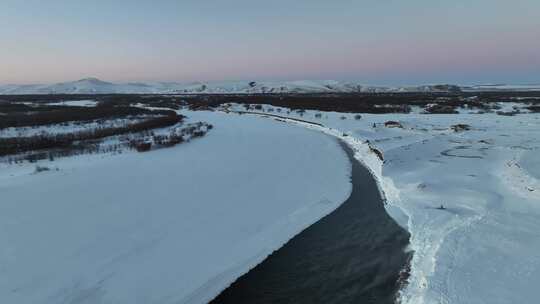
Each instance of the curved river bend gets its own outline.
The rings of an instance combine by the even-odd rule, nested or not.
[[[405,269],[411,255],[404,250],[409,241],[409,234],[394,221],[387,213],[376,183],[370,172],[355,159],[353,151],[344,143],[340,142],[352,164],[352,179],[353,189],[350,197],[336,210],[300,233],[256,267],[241,277],[210,303],[216,304],[291,303],[299,304],[364,303],[394,303],[400,286],[400,272]]]

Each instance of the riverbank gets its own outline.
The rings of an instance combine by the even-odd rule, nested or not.
[[[534,162],[528,161],[539,148],[538,127],[540,120],[537,114],[520,114],[519,118],[492,113],[478,114],[468,109],[459,109],[460,114],[449,115],[409,114],[389,114],[379,115],[347,113],[312,111],[297,112],[284,108],[263,106],[260,112],[282,113],[282,119],[341,138],[357,151],[356,157],[372,171],[386,199],[388,213],[411,233],[410,250],[414,251],[408,284],[400,293],[401,303],[527,303],[534,299],[534,280],[540,273],[537,251],[540,245],[537,232],[540,227],[538,201],[538,184],[531,176],[540,172]],[[367,142],[384,155],[384,164],[372,156],[367,148]],[[325,127],[291,121],[296,118],[315,121]],[[469,130],[455,131],[454,125],[467,125]],[[387,127],[386,122],[399,122],[400,127]],[[232,105],[228,109],[242,109],[242,106]],[[448,150],[454,151],[453,156],[446,155]],[[444,211],[437,209],[442,203],[445,207]],[[473,158],[462,156],[479,156]]]
[[[405,249],[408,244],[409,234],[394,221],[387,213],[376,182],[371,173],[354,158],[354,151],[344,143],[339,142],[346,152],[352,165],[351,180],[353,187],[350,197],[335,211],[303,231],[249,272],[240,278],[213,301],[214,304],[231,303],[388,303],[394,303],[399,289],[400,273],[406,266],[410,258],[410,253],[406,253]]]

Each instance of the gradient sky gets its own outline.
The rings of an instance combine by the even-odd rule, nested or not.
[[[224,0],[175,1],[171,0],[140,1],[136,0],[0,0],[0,83],[46,83],[73,80],[90,76],[112,81],[277,80],[318,79],[357,80],[368,84],[469,83],[503,82],[508,83],[540,83],[540,0],[534,0],[355,0],[268,0],[264,1]]]

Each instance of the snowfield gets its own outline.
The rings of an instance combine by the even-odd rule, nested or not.
[[[0,165],[0,277],[0,303],[206,303],[238,277],[254,266],[296,234],[336,208],[347,199],[351,190],[350,177],[350,164],[345,153],[334,139],[319,132],[256,117],[207,112],[181,112],[189,116],[189,121],[206,121],[216,126],[207,136],[172,148],[143,153],[128,152],[116,155],[85,155],[37,163],[51,167],[50,171],[34,173],[35,165]]]
[[[304,125],[342,138],[356,149],[358,159],[364,162],[378,178],[380,185],[388,200],[387,210],[397,221],[412,233],[411,248],[414,252],[410,282],[401,295],[402,303],[535,303],[537,298],[537,279],[540,275],[540,168],[538,153],[540,146],[540,114],[526,114],[510,117],[493,114],[426,115],[422,114],[392,114],[378,115],[362,114],[362,119],[354,120],[354,114],[331,113],[308,111],[302,115],[282,109],[280,113],[274,108],[274,113],[321,123],[324,127]],[[384,166],[367,147],[366,141],[384,153]],[[470,124],[471,130],[456,132],[450,127],[457,124]],[[385,127],[384,123],[391,120],[399,122],[403,127]],[[442,204],[446,210],[436,209]],[[322,113],[318,119],[316,113]]]
[[[350,194],[349,165],[346,155],[329,135],[342,139],[354,149],[356,158],[372,171],[386,199],[388,213],[412,234],[410,249],[414,251],[409,283],[399,296],[405,304],[459,303],[535,303],[537,280],[540,270],[540,114],[531,113],[505,116],[462,109],[459,114],[361,114],[307,111],[302,114],[282,108],[264,106],[257,115],[201,111],[180,111],[192,121],[205,121],[216,126],[206,137],[172,148],[141,154],[131,152],[118,155],[79,156],[44,163],[54,170],[35,174],[33,165],[0,165],[0,237],[4,242],[0,252],[0,303],[205,303],[293,236],[339,206]],[[264,117],[267,113],[316,122],[322,126],[268,116]],[[383,163],[369,146],[383,152]],[[225,110],[246,110],[238,105],[232,105]]]

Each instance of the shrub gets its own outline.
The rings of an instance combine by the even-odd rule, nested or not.
[[[396,121],[387,121],[384,123],[385,127],[391,128],[395,128],[395,127],[399,128],[403,128],[402,124],[400,122]]]
[[[452,125],[451,128],[455,132],[466,131],[471,129],[471,126],[466,124],[455,124],[457,125]]]
[[[135,148],[137,152],[146,152],[151,150],[152,144],[153,143],[147,142],[139,142],[135,141],[131,143],[131,146]]]
[[[456,114],[459,112],[455,109],[456,107],[452,105],[447,105],[435,104],[437,105],[432,105],[425,108],[425,110],[427,113],[434,114]]]
[[[532,106],[527,107],[528,110],[534,113],[540,113],[540,106],[536,105]]]
[[[149,118],[143,121],[128,125],[118,127],[104,128],[97,128],[92,130],[63,134],[43,134],[27,137],[0,138],[0,156],[47,149],[60,148],[71,148],[75,142],[86,142],[116,135],[131,133],[143,132],[149,130],[173,125],[182,121],[183,117],[169,110],[169,115]],[[28,160],[33,162],[33,159]]]
[[[49,168],[45,166],[38,166],[40,165],[36,166],[35,171],[35,173],[45,172],[46,171],[50,171],[50,168]]]

